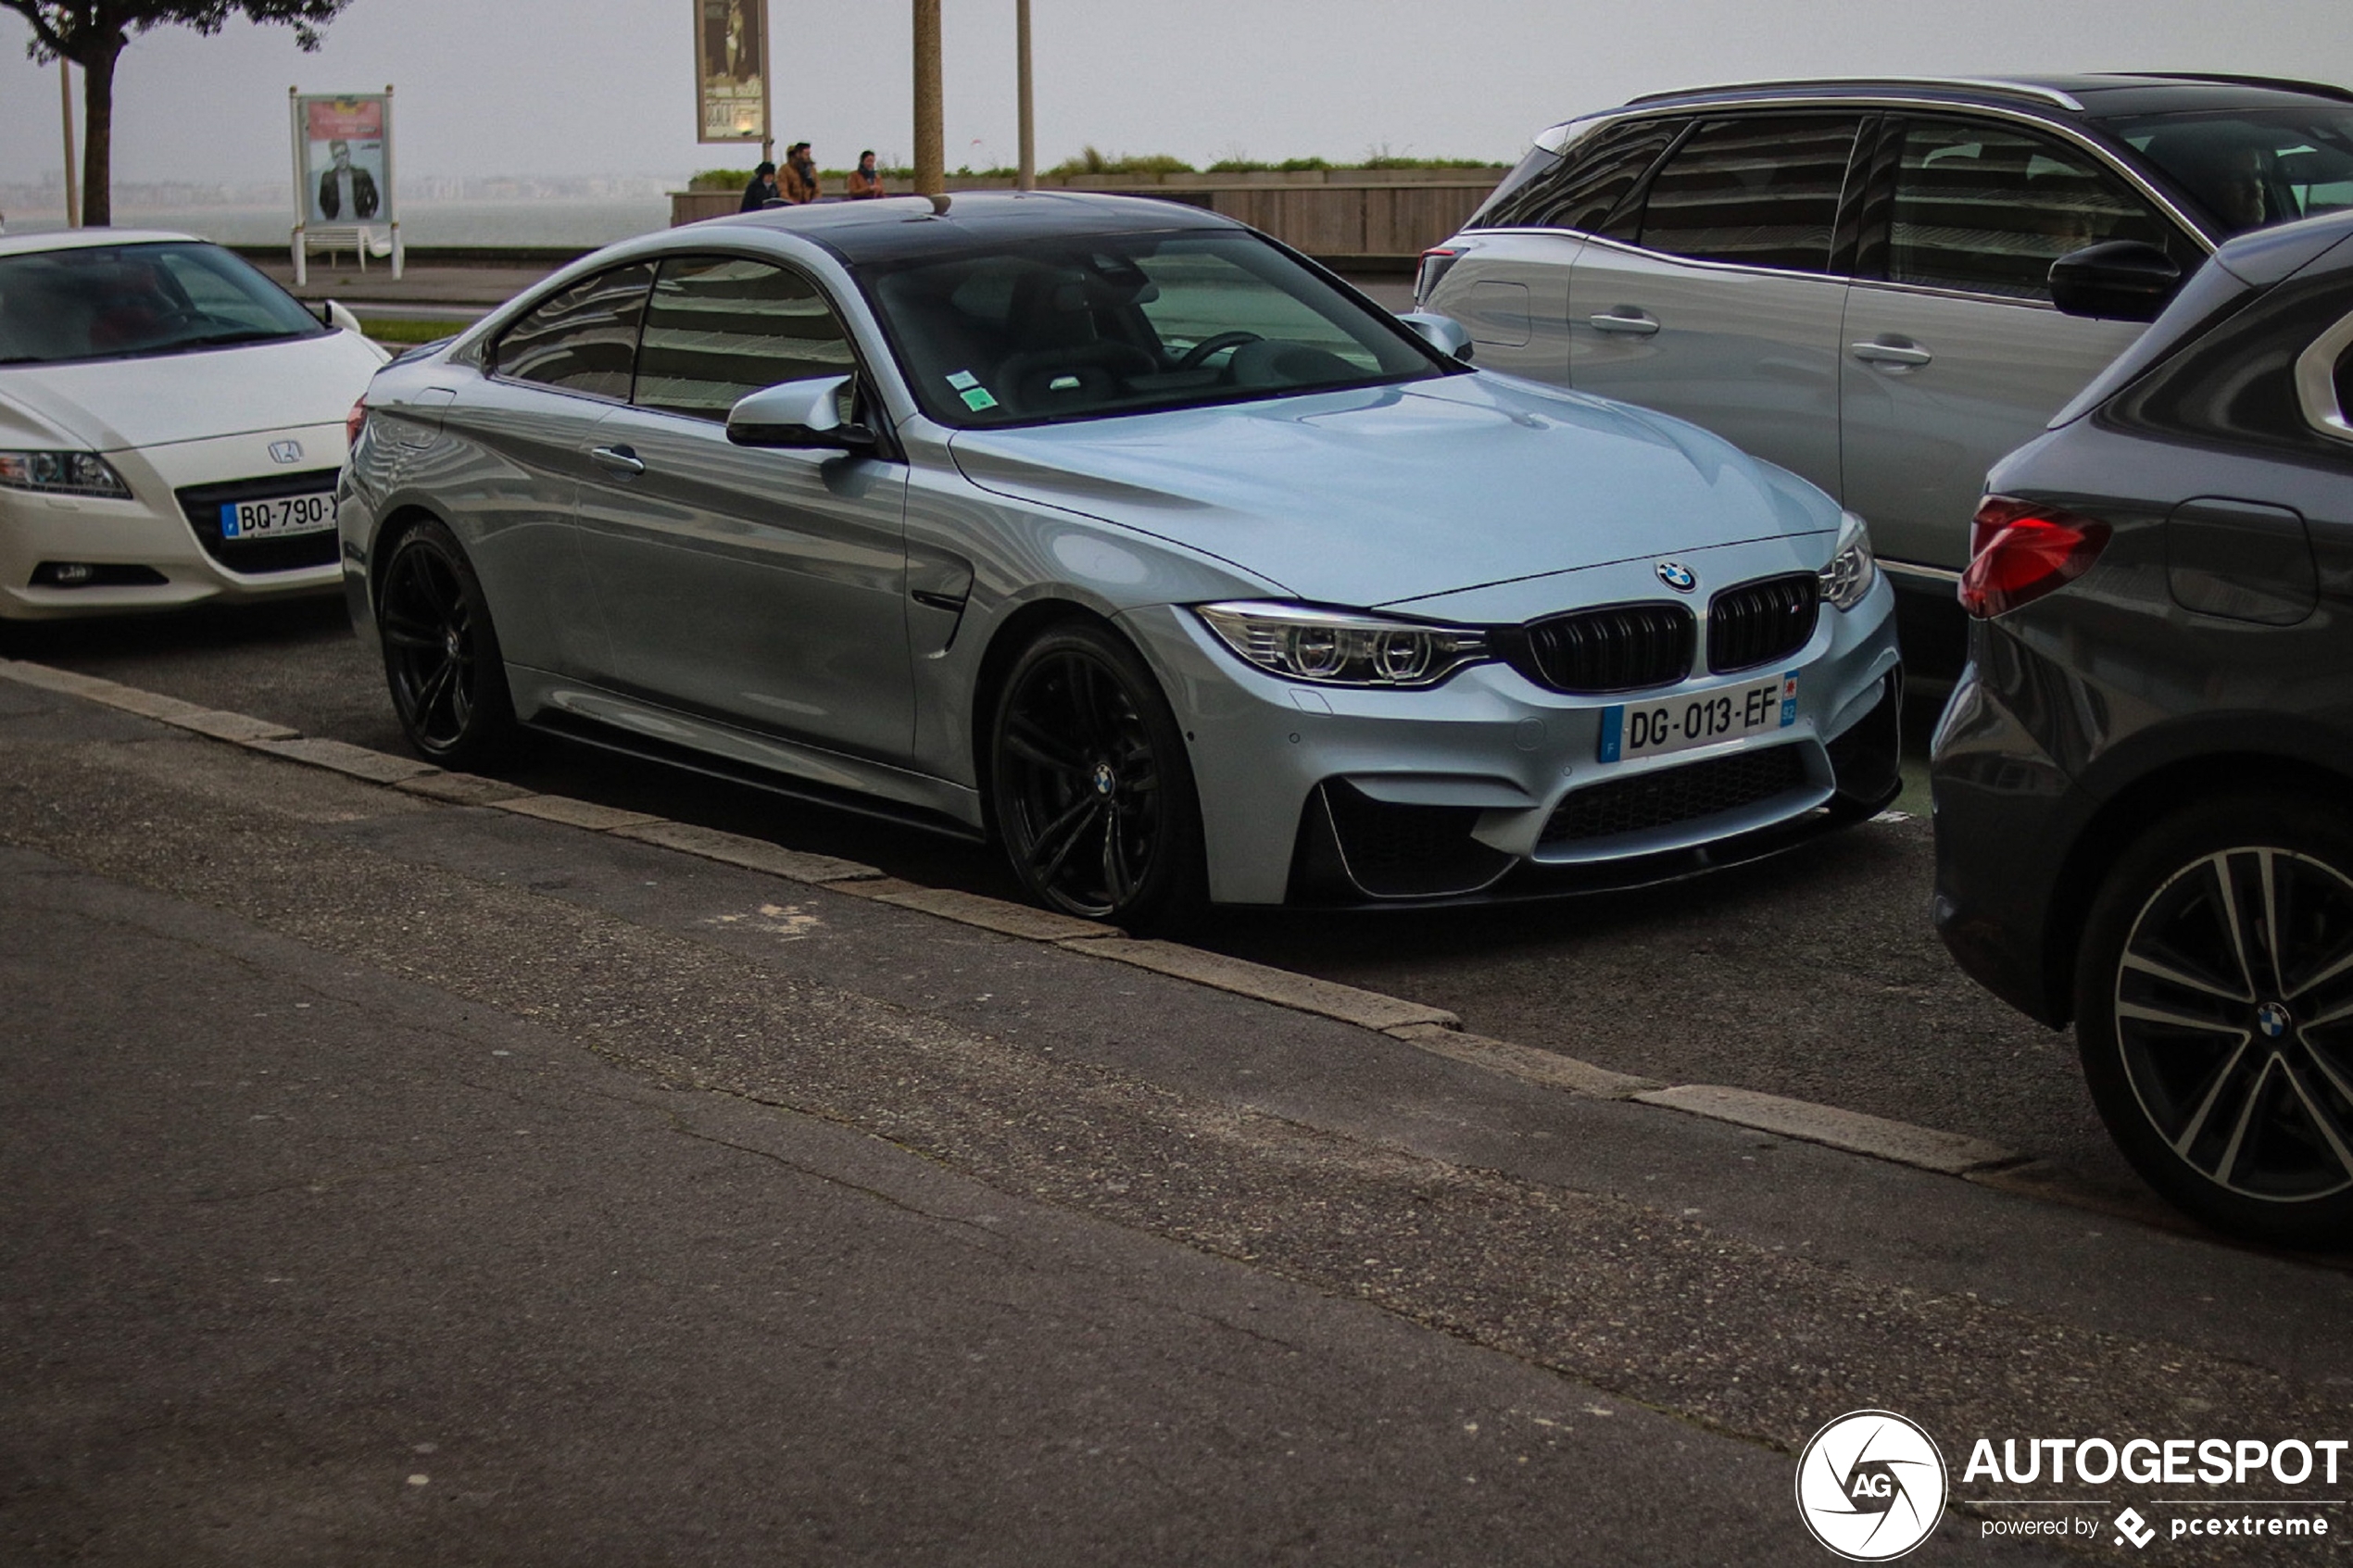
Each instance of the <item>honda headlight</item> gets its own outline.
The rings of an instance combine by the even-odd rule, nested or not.
[[[1435,685],[1462,667],[1491,658],[1485,635],[1475,630],[1402,621],[1367,614],[1279,603],[1237,602],[1195,607],[1200,619],[1236,654],[1256,667],[1289,679],[1323,684],[1363,687],[1416,688]]]
[[[1876,582],[1878,570],[1864,521],[1852,512],[1843,512],[1833,558],[1819,572],[1821,599],[1839,610],[1850,609],[1863,599]]]
[[[46,493],[128,499],[132,491],[105,459],[94,453],[49,451],[0,451],[0,487]]]

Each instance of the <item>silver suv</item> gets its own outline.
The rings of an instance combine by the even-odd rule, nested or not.
[[[1466,327],[1479,365],[1644,405],[1691,420],[1814,482],[1868,520],[1875,549],[1900,584],[1948,598],[1968,557],[1969,521],[1991,463],[2031,437],[2123,347],[2221,240],[2248,229],[2353,206],[2353,94],[2332,86],[2240,77],[2108,75],[2001,81],[1832,81],[1764,83],[1654,95],[1551,128],[1455,237],[1423,257],[1416,304]]]

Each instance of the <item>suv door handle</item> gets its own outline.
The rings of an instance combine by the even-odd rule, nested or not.
[[[1594,314],[1589,317],[1589,322],[1595,330],[1605,332],[1648,336],[1660,331],[1660,322],[1635,309],[1629,313],[1613,312]]]
[[[1914,368],[1929,365],[1934,358],[1930,351],[1907,340],[1881,339],[1852,344],[1849,348],[1856,358],[1864,362],[1893,367]]]
[[[591,450],[590,456],[599,466],[616,473],[628,476],[643,475],[648,466],[626,445],[598,446]]]

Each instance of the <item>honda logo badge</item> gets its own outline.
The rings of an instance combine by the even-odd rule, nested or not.
[[[271,459],[280,465],[290,465],[300,461],[303,456],[303,448],[300,443],[295,440],[283,440],[271,443],[269,453]]]

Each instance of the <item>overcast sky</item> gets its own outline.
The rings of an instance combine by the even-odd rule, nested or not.
[[[1642,91],[1774,75],[2183,69],[2292,74],[2353,82],[2353,31],[2341,0],[1034,0],[1039,164],[1049,166],[1090,142],[1111,152],[1171,153],[1199,164],[1222,156],[1355,157],[1382,147],[1398,154],[1514,158],[1541,126]],[[750,159],[738,149],[694,144],[690,0],[356,0],[316,55],[302,55],[284,30],[236,22],[214,39],[170,28],[134,40],[117,78],[117,178],[244,182],[274,178],[288,169],[285,91],[365,91],[396,82],[400,167],[419,174],[676,174]],[[811,139],[827,166],[846,165],[863,145],[903,157],[912,146],[906,0],[768,0],[777,35],[776,114],[783,140]],[[1013,0],[945,0],[948,164],[1014,160]],[[60,159],[57,76],[22,57],[29,28],[0,11],[0,182],[36,182]]]

